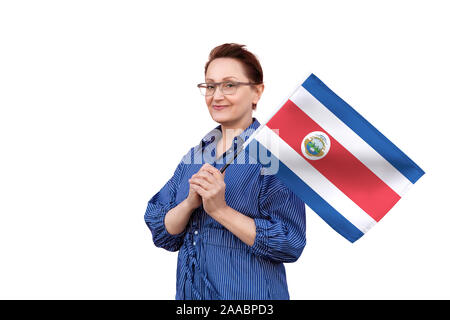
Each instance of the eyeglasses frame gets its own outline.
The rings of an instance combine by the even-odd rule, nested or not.
[[[229,81],[215,82],[205,83],[201,83],[197,84],[197,86],[201,93],[201,89],[200,86],[204,84],[206,85],[207,84],[220,85],[219,87],[222,94],[227,95],[232,95],[236,93],[231,94],[227,94],[223,93],[221,85],[225,83],[230,83],[237,84],[238,86],[238,87],[242,85],[256,85],[264,83],[262,82],[245,82],[233,81],[227,80]],[[204,96],[212,96],[214,95],[217,88],[217,86],[216,86],[213,93],[210,95],[206,95],[201,94]]]

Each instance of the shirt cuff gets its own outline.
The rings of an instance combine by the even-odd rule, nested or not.
[[[274,258],[273,254],[277,247],[276,240],[281,237],[282,239],[286,235],[286,231],[281,223],[274,223],[266,219],[255,218],[256,234],[254,244],[250,248],[255,254],[263,256],[269,258]]]
[[[155,210],[151,210],[151,213],[146,221],[146,222],[152,233],[154,242],[157,247],[161,247],[166,249],[170,251],[177,251],[181,246],[184,240],[185,230],[179,234],[173,235],[168,232],[165,225],[164,220],[167,213],[173,208],[177,205],[175,201],[171,201]]]

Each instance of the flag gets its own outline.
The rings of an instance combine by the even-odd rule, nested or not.
[[[257,148],[259,155],[267,154],[279,160],[277,169],[274,174],[328,224],[341,235],[352,242],[357,240],[379,221],[400,199],[405,193],[424,173],[421,168],[349,105],[332,91],[312,73],[304,83],[296,87],[294,91],[269,120],[260,126],[246,142],[244,147]]]

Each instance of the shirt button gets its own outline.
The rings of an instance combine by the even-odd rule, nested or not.
[[[193,243],[194,247],[196,244],[195,240]]]
[[[194,230],[194,234],[197,235],[198,233],[197,229],[195,232]]]

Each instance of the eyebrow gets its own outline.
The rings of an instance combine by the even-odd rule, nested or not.
[[[228,77],[224,77],[222,80],[230,79],[233,78],[238,79],[236,77],[230,76],[226,76]],[[209,78],[205,80],[208,81],[210,80],[213,81],[215,80]]]

